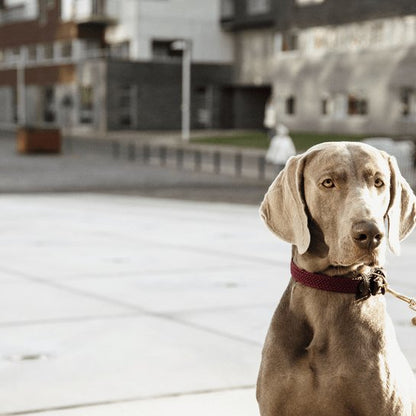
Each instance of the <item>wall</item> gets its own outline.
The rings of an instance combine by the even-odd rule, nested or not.
[[[142,129],[156,130],[171,129],[181,129],[181,63],[132,62],[122,61],[108,61],[107,80],[108,98],[107,109],[109,130],[123,128],[120,124],[120,114],[119,109],[122,104],[116,97],[120,97],[120,90],[129,86],[134,86],[133,90],[137,95],[135,101],[138,113],[133,116],[137,128]],[[201,127],[198,122],[198,112],[197,99],[198,91],[206,87],[212,87],[214,91],[212,114],[212,127],[218,127],[220,116],[216,110],[218,97],[222,86],[231,82],[231,67],[227,65],[215,65],[193,64],[191,74],[192,84],[191,88],[192,94],[191,101],[192,115],[191,120],[193,128]]]
[[[285,55],[279,58],[276,63],[274,75],[274,95],[277,118],[291,129],[302,131],[331,131],[336,133],[379,134],[414,134],[415,120],[410,117],[402,117],[400,95],[403,88],[416,86],[416,51],[413,47],[381,51],[367,51],[344,53],[330,53],[318,56]],[[322,114],[322,98],[329,97],[336,107],[335,100],[349,95],[364,98],[367,102],[367,114],[360,115],[342,114],[342,111],[331,111],[326,115]],[[292,95],[296,98],[296,110],[292,116],[286,113],[285,100]]]
[[[130,58],[134,60],[152,60],[152,40],[173,40],[183,38],[193,39],[193,60],[199,62],[207,62],[230,63],[233,58],[233,51],[232,38],[221,30],[220,23],[220,0],[165,0],[153,1],[139,0],[135,1],[127,0],[118,1],[119,7],[115,8],[110,5],[111,10],[116,10],[119,24],[113,27],[108,28],[106,38],[110,43],[119,43],[125,41],[130,41]],[[113,4],[116,0],[110,0]]]
[[[239,32],[235,34],[236,66],[236,77],[235,82],[239,84],[256,85],[269,85],[271,82],[271,72],[274,54],[275,54],[274,43],[274,32],[270,29],[254,29]]]

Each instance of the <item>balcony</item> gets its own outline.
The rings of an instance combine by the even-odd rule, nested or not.
[[[108,1],[104,0],[62,0],[62,19],[65,21],[74,21],[79,25],[104,25],[102,26],[111,25],[117,23],[116,15],[109,12]]]
[[[33,19],[36,15],[34,13],[30,13],[30,10],[23,4],[19,4],[14,6],[8,7],[0,8],[0,25],[29,20]]]

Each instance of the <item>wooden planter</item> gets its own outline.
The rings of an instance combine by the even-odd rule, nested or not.
[[[34,127],[20,127],[17,131],[17,151],[22,154],[37,153],[60,153],[62,144],[61,133],[60,129],[56,128]]]

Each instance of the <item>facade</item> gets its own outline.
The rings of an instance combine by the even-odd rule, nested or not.
[[[326,132],[368,134],[413,135],[416,128],[416,26],[416,2],[409,0],[300,0],[223,0],[222,27],[234,35],[236,46],[237,83],[271,86],[276,118],[292,130]]]
[[[29,125],[58,125],[73,132],[82,131],[104,131],[108,129],[180,129],[181,77],[181,52],[173,50],[172,42],[179,39],[188,39],[192,45],[192,79],[191,94],[193,106],[191,124],[193,128],[221,127],[224,122],[218,111],[223,106],[232,77],[233,44],[230,35],[222,31],[218,17],[220,4],[219,0],[207,2],[200,0],[119,0],[0,0],[0,126]]]

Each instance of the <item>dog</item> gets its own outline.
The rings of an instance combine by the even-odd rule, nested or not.
[[[416,383],[412,371],[397,342],[392,322],[386,312],[384,295],[385,283],[382,270],[387,244],[393,253],[399,254],[400,243],[412,230],[416,222],[416,200],[410,186],[401,175],[395,158],[364,143],[344,142],[328,142],[314,146],[302,155],[292,157],[268,189],[260,208],[260,214],[270,230],[283,240],[292,244],[292,277],[272,319],[264,344],[257,384],[257,398],[261,416],[416,416]],[[357,289],[357,293],[333,291],[337,285],[343,287],[350,285]]]

